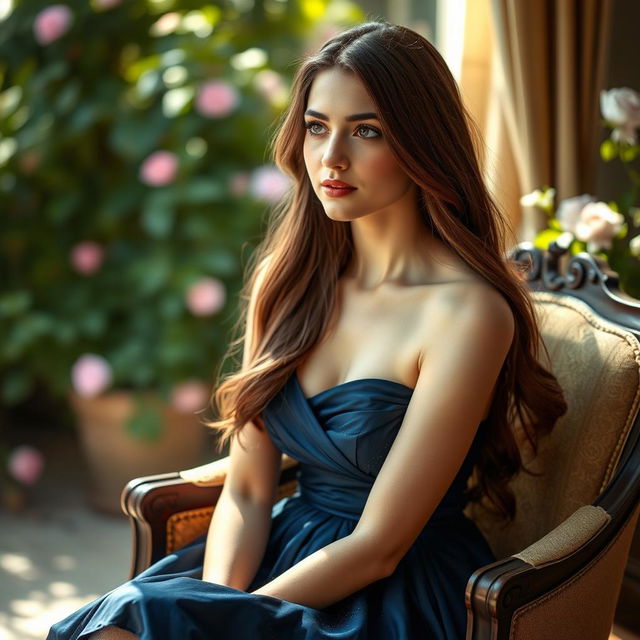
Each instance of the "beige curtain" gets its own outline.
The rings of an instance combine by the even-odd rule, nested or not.
[[[613,0],[468,0],[465,22],[465,47],[460,85],[466,103],[484,135],[487,153],[482,160],[486,180],[496,199],[511,218],[514,234],[513,240],[532,240],[538,230],[545,226],[544,214],[534,209],[521,210],[520,195],[547,184],[556,188],[556,200],[586,192],[594,193],[600,131],[599,92],[603,87],[609,44],[609,31]]]

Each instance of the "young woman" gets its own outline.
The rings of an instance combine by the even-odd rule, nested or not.
[[[213,423],[230,442],[230,470],[207,537],[175,554],[54,626],[48,638],[208,639],[215,638],[450,640],[465,638],[464,590],[471,572],[495,559],[482,534],[462,512],[468,500],[479,500],[508,519],[516,509],[507,481],[523,468],[515,435],[533,447],[567,409],[554,376],[539,361],[540,341],[532,304],[518,271],[505,257],[505,223],[482,182],[468,118],[447,65],[429,42],[407,28],[372,21],[337,35],[301,66],[294,83],[292,100],[275,141],[275,161],[293,178],[294,188],[273,217],[244,289],[242,369],[222,382],[214,396],[222,419]],[[273,505],[282,451],[300,461],[299,492]]]

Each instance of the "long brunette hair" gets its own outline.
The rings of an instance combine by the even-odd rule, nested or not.
[[[351,225],[327,218],[307,175],[302,153],[305,130],[303,117],[311,84],[319,71],[335,67],[354,73],[364,84],[376,106],[383,133],[400,165],[418,186],[420,215],[430,231],[503,295],[510,305],[515,319],[515,336],[500,373],[468,498],[474,502],[484,497],[492,510],[511,519],[515,513],[515,499],[506,482],[525,467],[516,438],[527,440],[535,456],[539,436],[549,432],[567,407],[555,376],[539,362],[541,341],[531,298],[518,266],[507,259],[504,245],[508,224],[486,189],[478,163],[480,136],[462,102],[458,87],[441,55],[426,39],[409,29],[382,22],[367,22],[337,35],[301,64],[294,81],[290,106],[284,114],[273,145],[276,165],[293,179],[293,188],[273,212],[264,238],[249,260],[247,277],[241,295],[240,318],[234,329],[241,334],[230,343],[225,359],[238,353],[246,332],[249,296],[259,282],[259,292],[252,315],[251,353],[246,353],[244,367],[220,380],[213,398],[220,418],[206,424],[220,431],[220,447],[250,421],[264,429],[260,413],[328,330],[336,301],[336,284],[354,254]]]

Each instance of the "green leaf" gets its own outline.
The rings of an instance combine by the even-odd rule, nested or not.
[[[107,324],[107,318],[105,313],[99,309],[90,309],[84,313],[80,320],[80,327],[86,336],[94,338],[102,336],[106,330]]]
[[[214,202],[223,198],[226,194],[226,189],[219,183],[211,178],[196,178],[188,182],[180,191],[179,198],[180,202],[191,204],[196,204]]]
[[[160,110],[149,110],[141,114],[122,114],[114,123],[110,133],[110,144],[117,153],[131,160],[140,160],[141,154],[145,155],[156,150],[159,142],[169,123]]]
[[[56,109],[59,115],[64,115],[70,112],[76,105],[80,96],[81,91],[79,82],[77,80],[73,79],[68,81],[66,85],[60,91],[55,102]]]
[[[638,146],[624,146],[620,148],[619,154],[620,152],[620,157],[623,162],[631,162],[637,157],[638,153]]]
[[[548,221],[548,225],[551,229],[563,232],[563,229],[560,223],[557,219],[551,217]]]
[[[618,213],[622,212],[627,211],[633,206],[634,202],[634,195],[632,191],[627,191],[622,193],[618,199],[619,207]]]
[[[616,158],[618,154],[618,149],[616,144],[609,138],[608,138],[602,142],[600,146],[600,156],[606,163]]]
[[[198,256],[197,263],[201,266],[203,270],[209,273],[220,276],[226,276],[233,275],[237,272],[238,266],[238,260],[236,256],[227,249],[220,247],[217,248],[213,247],[208,251]]]
[[[623,223],[619,231],[616,235],[615,237],[619,238],[623,238],[627,236],[628,232],[628,225],[627,223]]]
[[[83,194],[78,191],[73,191],[71,192],[60,196],[49,203],[48,212],[53,222],[57,224],[62,224],[68,221],[75,211],[77,211],[82,201]]]
[[[152,237],[163,238],[168,236],[173,229],[175,214],[175,210],[173,204],[173,199],[170,191],[163,189],[150,193],[145,200],[142,213],[142,225],[146,232]]]
[[[0,317],[14,317],[27,311],[31,305],[33,299],[33,295],[31,292],[24,290],[19,290],[17,291],[10,291],[0,295]]]
[[[582,252],[586,252],[586,243],[576,240],[571,243],[569,250],[572,256]]]
[[[131,267],[131,273],[135,288],[143,295],[149,295],[158,291],[168,280],[171,274],[172,268],[171,256],[168,252],[160,250],[147,259],[143,259],[135,263]]]
[[[136,399],[135,403],[136,407],[135,411],[125,425],[126,431],[136,440],[151,442],[157,440],[161,436],[163,429],[163,418],[161,410],[147,401]]]
[[[132,188],[129,182],[125,183],[107,193],[101,208],[101,213],[107,218],[111,218],[116,219],[120,217],[125,213],[138,206],[140,195],[138,191]]]
[[[4,337],[2,344],[2,349],[3,357],[9,361],[12,361],[21,356],[29,346],[35,343],[42,336],[52,333],[54,328],[54,324],[51,317],[41,312],[36,312],[25,316],[19,320],[21,321],[14,324]]]
[[[70,117],[69,124],[69,132],[73,134],[78,134],[83,132],[93,125],[97,118],[99,113],[99,109],[98,105],[90,103],[83,103],[85,104],[80,104]]]
[[[561,235],[561,232],[556,230],[550,229],[546,229],[538,233],[534,241],[534,246],[540,249],[545,250],[549,248],[550,243]]]
[[[167,320],[176,319],[184,312],[184,302],[181,296],[166,294],[159,302],[159,309],[162,317]]]

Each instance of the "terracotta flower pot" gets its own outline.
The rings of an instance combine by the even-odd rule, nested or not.
[[[70,404],[76,414],[81,443],[85,453],[91,475],[90,502],[96,509],[115,514],[120,514],[120,494],[126,483],[134,477],[180,470],[203,463],[212,458],[214,438],[211,431],[201,424],[197,415],[181,413],[165,403],[153,392],[113,391],[92,397],[85,397],[72,393],[69,397]],[[146,412],[146,431],[132,430],[130,422],[142,405]]]

